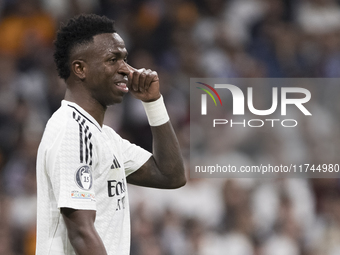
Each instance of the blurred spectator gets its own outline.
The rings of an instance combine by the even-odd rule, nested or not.
[[[340,29],[340,8],[336,0],[304,0],[306,1],[301,1],[300,5],[297,9],[297,15],[296,19],[297,21],[297,25],[301,26],[304,32],[311,35],[319,35],[329,33]]]
[[[28,0],[26,1],[14,1],[8,8],[8,13],[5,13],[0,23],[0,53],[4,53],[13,55],[16,57],[21,57],[24,55],[29,54],[42,48],[43,47],[50,46],[55,34],[54,21],[50,15],[42,9],[39,0]]]

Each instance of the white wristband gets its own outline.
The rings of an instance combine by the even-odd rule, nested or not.
[[[151,102],[142,102],[143,105],[147,116],[148,120],[150,126],[159,126],[169,121],[169,117],[166,109],[162,95],[161,96],[161,97],[155,101]]]

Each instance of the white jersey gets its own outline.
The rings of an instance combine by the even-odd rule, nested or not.
[[[64,100],[61,107],[55,112],[48,122],[38,150],[37,163],[38,208],[37,227],[37,242],[36,255],[69,255],[75,253],[68,239],[66,226],[59,209],[64,207],[87,210],[96,210],[95,227],[104,244],[108,254],[128,255],[130,248],[130,220],[126,176],[137,170],[150,158],[151,154],[143,149],[123,139],[113,130],[107,126],[101,127],[92,116],[76,104]]]

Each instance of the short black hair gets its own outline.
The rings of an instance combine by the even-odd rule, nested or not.
[[[69,60],[71,50],[78,45],[81,45],[93,41],[93,36],[100,34],[107,33],[112,33],[116,32],[114,28],[114,21],[109,19],[104,16],[100,16],[93,14],[82,14],[69,20],[65,26],[63,23],[57,34],[56,39],[54,43],[55,47],[54,60],[56,64],[57,68],[58,74],[62,79],[66,80],[70,75],[71,69],[70,71]]]

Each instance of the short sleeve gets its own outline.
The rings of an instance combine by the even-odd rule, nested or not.
[[[75,209],[92,210],[96,210],[95,194],[92,164],[93,166],[93,160],[90,151],[91,146],[87,131],[86,133],[77,123],[71,123],[65,127],[65,130],[60,133],[60,137],[50,150],[47,159],[47,166],[54,195],[56,199],[58,208],[66,207]]]
[[[137,145],[131,143],[127,140],[126,139],[122,139],[122,147],[125,170],[126,177],[132,173],[140,168],[152,155],[151,153]]]

